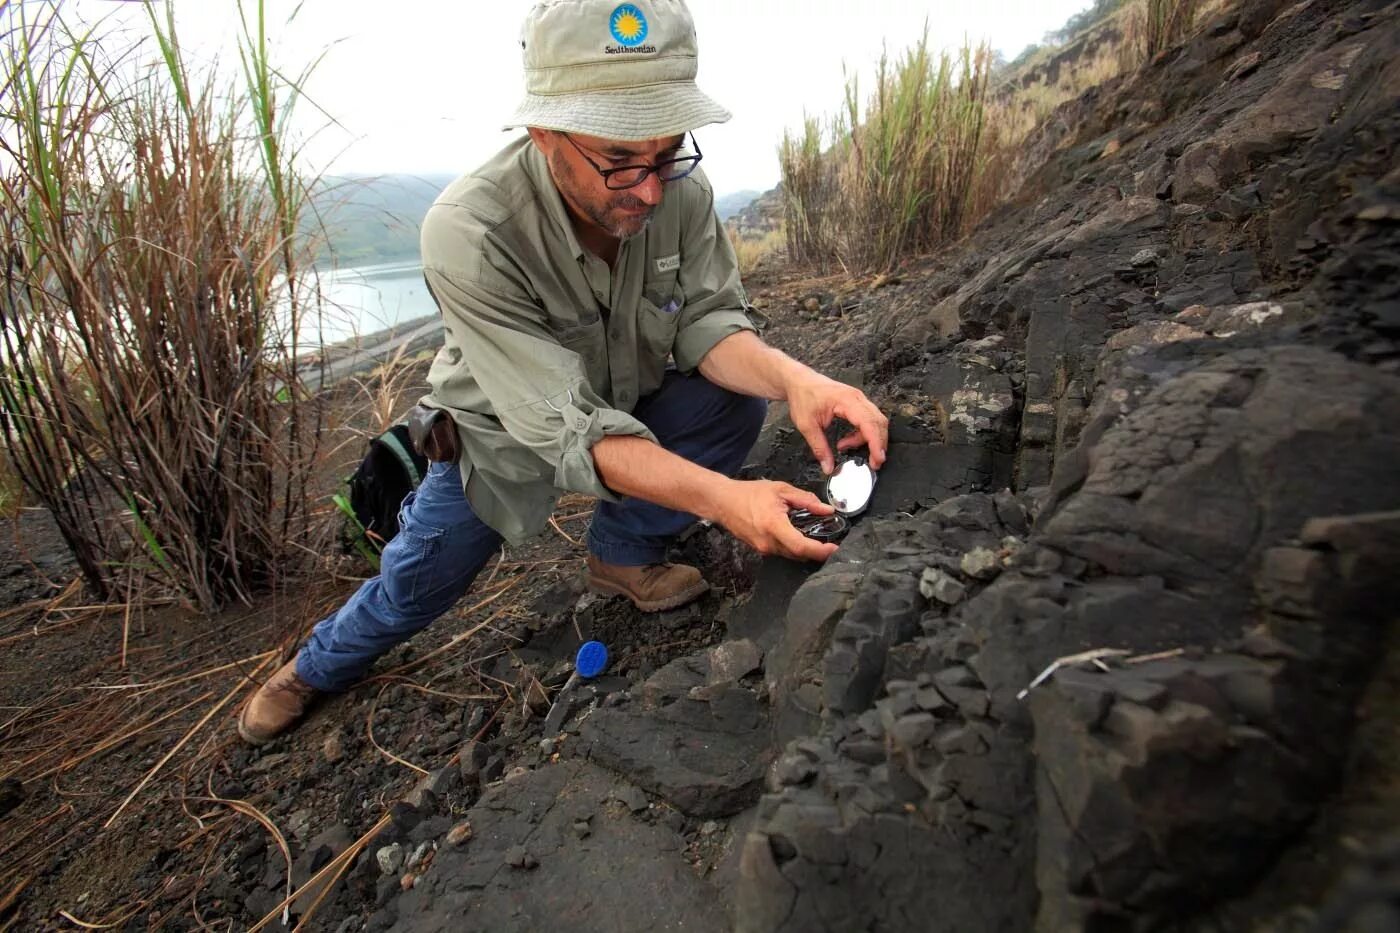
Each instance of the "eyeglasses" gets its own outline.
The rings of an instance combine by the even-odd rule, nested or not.
[[[605,169],[592,159],[586,151],[567,133],[561,133],[603,178],[606,187],[611,190],[625,190],[641,184],[654,171],[663,182],[675,181],[692,173],[701,161],[703,155],[693,134],[689,134],[694,155],[665,160],[651,165],[630,165]]]

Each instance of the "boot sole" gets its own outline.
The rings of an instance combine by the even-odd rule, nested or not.
[[[595,594],[610,596],[622,596],[628,598],[638,610],[647,613],[658,612],[678,608],[691,602],[708,592],[710,586],[704,579],[691,588],[661,599],[649,601],[638,599],[624,586],[595,578],[590,575],[586,582],[587,588]]]
[[[237,722],[237,732],[240,738],[245,742],[251,745],[260,747],[267,744],[273,740],[276,736],[257,737],[246,730],[241,714]]]

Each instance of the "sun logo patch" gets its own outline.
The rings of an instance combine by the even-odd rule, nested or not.
[[[648,24],[645,16],[637,6],[629,3],[618,6],[610,16],[610,30],[614,39],[625,47],[636,47],[646,39],[648,32]]]

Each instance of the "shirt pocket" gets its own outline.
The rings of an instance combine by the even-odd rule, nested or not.
[[[670,356],[679,326],[681,306],[676,299],[668,299],[665,304],[659,305],[644,295],[639,301],[638,318],[638,333],[643,350],[663,363]]]
[[[594,318],[591,322],[554,329],[554,335],[562,346],[577,353],[584,365],[589,377],[590,383],[596,386],[599,374],[606,371],[607,353],[604,326],[600,318]]]

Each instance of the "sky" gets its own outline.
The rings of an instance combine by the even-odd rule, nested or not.
[[[312,167],[333,173],[462,173],[485,161],[515,135],[501,130],[524,91],[519,42],[520,25],[534,0],[267,0],[269,32],[274,38],[274,60],[294,74],[321,55],[306,88],[315,109],[303,102],[295,124]],[[804,113],[829,117],[842,106],[845,70],[857,72],[866,88],[883,46],[896,54],[918,39],[926,21],[935,48],[985,40],[1010,59],[1089,4],[1089,0],[998,0],[922,2],[903,0],[690,0],[699,42],[699,87],[734,114],[731,121],[697,131],[707,173],[717,193],[770,188],[779,180],[776,148],[785,128],[799,127]],[[220,59],[231,68],[237,64],[231,43],[238,24],[236,0],[186,0],[175,5],[181,41],[196,60]],[[139,22],[137,4],[98,0],[73,0],[84,19],[107,12]]]

